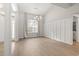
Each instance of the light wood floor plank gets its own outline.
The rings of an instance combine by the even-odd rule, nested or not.
[[[16,45],[15,48],[14,53],[15,51],[14,55],[23,56],[78,56],[79,54],[79,43],[77,43],[73,45],[68,45],[64,43],[59,42],[51,39],[45,38],[33,38],[31,39],[27,39],[16,42],[15,45]]]
[[[76,43],[72,45],[70,45],[60,42],[50,39],[42,37],[38,38],[33,38],[29,39],[31,38],[27,39],[23,39],[16,42],[12,42],[12,54],[15,56],[79,56],[79,43]],[[3,50],[4,46],[3,48],[3,43],[0,43],[0,55],[3,55]]]

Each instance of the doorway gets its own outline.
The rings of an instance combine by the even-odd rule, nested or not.
[[[77,30],[78,22],[78,17],[74,16],[73,17],[73,41],[74,43],[77,42],[77,37],[78,39],[77,35],[78,29]]]

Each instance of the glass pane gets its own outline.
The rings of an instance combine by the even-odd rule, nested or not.
[[[38,33],[38,21],[36,20],[28,20],[28,25],[27,23],[28,29],[27,28],[28,32],[29,33]]]

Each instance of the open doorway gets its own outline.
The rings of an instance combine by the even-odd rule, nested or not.
[[[78,27],[77,29],[78,23],[78,17],[77,16],[73,16],[73,42],[76,43],[78,38]]]

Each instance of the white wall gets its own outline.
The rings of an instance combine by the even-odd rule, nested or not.
[[[44,27],[45,25],[44,30],[45,32],[44,33],[46,37],[59,41],[69,44],[72,44],[73,43],[72,39],[73,35],[72,26],[72,17],[69,17],[67,18],[55,21],[51,21],[51,22],[46,21]]]
[[[4,27],[4,55],[9,56],[11,55],[11,44],[12,40],[11,35],[11,16],[10,18],[11,14],[11,6],[8,2],[7,4],[4,4],[4,10],[5,14],[4,21],[5,19],[4,24],[5,24]]]
[[[40,19],[39,24],[39,36],[43,36],[44,32],[43,30],[44,28],[44,22],[43,15]]]
[[[49,21],[54,20],[58,20],[62,18],[66,18],[67,17],[72,16],[77,13],[78,15],[79,11],[79,4],[75,4],[75,5],[69,8],[62,8],[54,5],[45,16],[46,19],[49,19]]]
[[[44,22],[45,20],[44,27],[44,34],[45,36],[56,40],[59,41],[69,44],[72,44],[73,42],[73,31],[72,33],[73,28],[72,30],[73,26],[72,28],[73,16],[74,14],[79,13],[79,6],[78,8],[79,4],[75,4],[75,5],[69,8],[65,8],[67,9],[56,6],[53,6],[49,12],[45,15]]]
[[[25,18],[24,17],[24,13],[19,6],[17,6],[18,8],[18,12],[17,10],[16,14],[15,27],[15,39],[18,40],[20,38],[24,38],[24,22]]]
[[[18,38],[24,38],[24,13],[23,12],[19,12],[18,25]]]
[[[3,42],[4,40],[4,24],[5,26],[4,21],[4,16],[0,14],[0,42]]]

